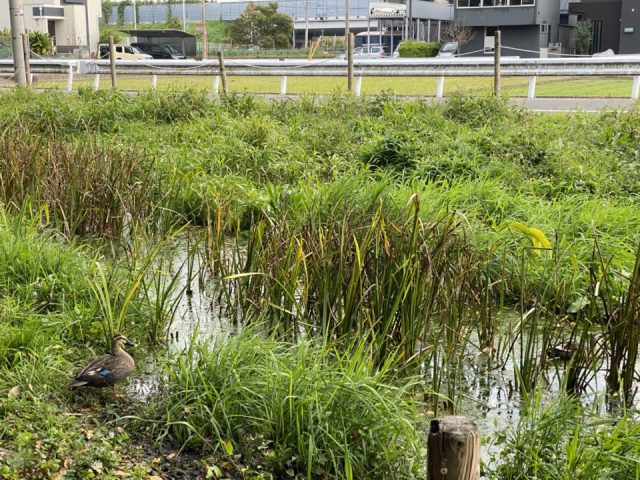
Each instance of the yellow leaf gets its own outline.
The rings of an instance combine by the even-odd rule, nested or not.
[[[542,231],[538,229],[533,227],[529,227],[521,223],[517,222],[513,222],[509,224],[509,228],[513,228],[518,230],[527,236],[531,241],[535,252],[540,254],[540,250],[547,250],[551,255],[551,244]]]

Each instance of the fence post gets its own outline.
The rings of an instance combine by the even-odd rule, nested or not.
[[[157,76],[156,74],[152,74],[151,79],[151,88],[152,90],[156,90],[157,86]]]
[[[478,425],[467,417],[457,416],[447,416],[432,420],[428,441],[428,480],[478,480],[480,476],[480,434]]]
[[[67,83],[66,90],[70,92],[73,88],[73,64],[69,61],[69,66],[67,78]]]
[[[533,75],[529,77],[528,92],[528,98],[530,99],[534,99],[535,97],[535,92],[536,86],[537,76]]]
[[[113,36],[109,36],[109,49],[110,69],[112,88],[116,89],[117,87],[116,66],[115,51]]]
[[[226,71],[224,65],[224,60],[223,53],[220,49],[217,54],[218,56],[219,66],[220,76],[222,80],[222,90],[224,95],[228,94],[227,93]]]
[[[633,81],[631,98],[635,100],[639,99],[640,87],[640,76],[634,76]]]
[[[97,73],[94,75],[93,82],[93,90],[95,91],[99,90],[100,80],[100,75],[101,74]]]
[[[443,97],[444,87],[445,77],[440,75],[437,79],[436,96],[437,98],[441,98]]]
[[[281,76],[280,89],[280,95],[286,95],[287,91],[287,76]]]
[[[21,37],[23,45],[24,58],[24,62],[26,81],[26,85],[32,85],[32,77],[30,69],[30,48],[29,39],[28,35],[23,33]]]
[[[355,76],[355,89],[354,91],[355,97],[360,97],[361,95],[362,75],[359,75]]]
[[[218,97],[219,93],[220,75],[214,75],[213,78],[213,94]]]

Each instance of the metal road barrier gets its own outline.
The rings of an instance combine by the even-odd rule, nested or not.
[[[631,99],[637,99],[640,92],[640,55],[616,55],[611,57],[549,58],[533,58],[501,57],[501,76],[529,76],[528,98],[535,98],[536,80],[538,76],[633,76]],[[493,57],[459,57],[454,58],[431,58],[409,59],[396,58],[372,59],[354,59],[355,95],[360,96],[362,78],[371,76],[394,77],[438,77],[435,97],[443,97],[444,81],[447,76],[461,77],[466,76],[494,76]],[[333,58],[312,60],[294,59],[228,59],[223,62],[227,76],[281,76],[280,94],[286,95],[287,77],[302,76],[328,76],[347,77],[347,60]],[[218,59],[208,60],[116,60],[117,75],[150,76],[152,89],[157,84],[157,75],[192,75],[213,77],[213,91],[218,94],[220,67]],[[32,74],[67,74],[67,89],[73,89],[74,73],[94,76],[93,87],[98,88],[101,75],[110,76],[110,60],[63,60],[45,58],[30,61]],[[13,73],[13,60],[0,60],[0,75]]]

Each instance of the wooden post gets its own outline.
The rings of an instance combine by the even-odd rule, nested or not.
[[[281,76],[280,91],[280,95],[286,95],[287,89],[287,76]]]
[[[157,88],[157,76],[156,74],[152,74],[151,79],[151,88],[152,90],[156,90]]]
[[[93,89],[94,91],[98,91],[99,90],[100,80],[100,75],[101,74],[97,73],[94,75],[93,82]]]
[[[447,416],[432,420],[428,441],[428,480],[478,480],[480,476],[480,432],[477,424],[468,418],[460,416]]]
[[[223,53],[220,49],[218,52],[218,56],[220,75],[222,82],[222,90],[224,95],[228,94],[227,93],[227,88],[226,73],[224,65],[224,60]]]
[[[501,93],[500,75],[501,75],[500,69],[501,49],[501,31],[496,29],[494,40],[495,40],[494,45],[494,95],[499,98]]]
[[[29,38],[27,34],[23,33],[21,35],[23,47],[24,59],[24,65],[26,81],[26,85],[31,85],[32,81],[30,69],[30,51]]]
[[[112,87],[113,89],[117,89],[116,67],[115,50],[113,36],[109,36],[109,50],[110,68]]]

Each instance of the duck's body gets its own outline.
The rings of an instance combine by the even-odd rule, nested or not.
[[[126,378],[135,369],[135,363],[133,359],[123,348],[123,345],[134,346],[124,335],[115,335],[112,341],[112,353],[103,355],[95,359],[84,369],[77,375],[70,385],[73,388],[89,386],[101,388],[110,386],[113,387],[118,382]]]

